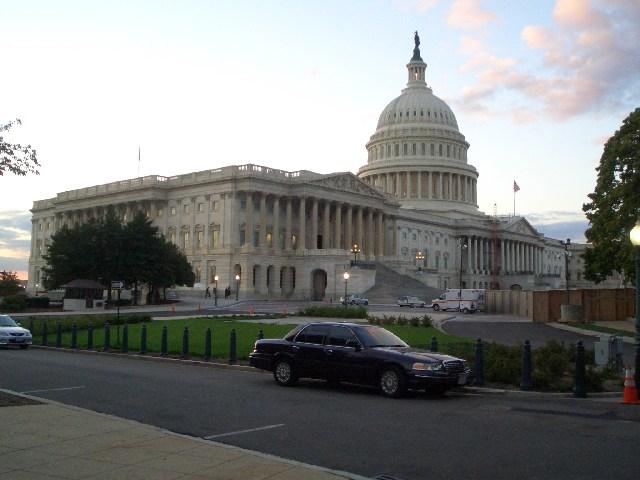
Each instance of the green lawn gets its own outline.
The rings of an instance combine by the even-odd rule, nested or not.
[[[152,353],[160,353],[162,327],[166,325],[168,332],[167,343],[169,355],[182,355],[183,328],[187,327],[189,332],[189,347],[190,357],[203,357],[206,330],[211,327],[212,335],[212,357],[224,359],[228,358],[230,333],[232,329],[236,330],[238,359],[246,361],[260,330],[263,330],[265,338],[281,338],[296,326],[240,322],[223,318],[199,318],[184,320],[157,320],[147,323],[147,352]],[[445,335],[433,328],[391,325],[385,327],[407,342],[411,346],[428,349],[434,336],[438,339],[439,350],[447,352],[453,348],[457,352],[460,347],[471,347],[473,343],[469,340]],[[136,352],[140,350],[140,341],[142,324],[128,324],[129,352]],[[121,348],[123,327],[121,325],[118,337],[118,326],[110,326],[110,344],[112,349],[117,351]],[[100,327],[93,330],[94,349],[102,349],[104,345],[104,328]],[[87,329],[78,330],[77,339],[79,349],[87,347]],[[71,332],[63,332],[61,337],[63,347],[71,347]],[[48,331],[48,346],[54,346],[56,342],[56,331]],[[34,344],[41,345],[41,337],[34,337]]]
[[[634,333],[627,331],[593,324],[583,323],[571,322],[566,324],[570,325],[570,326],[586,330],[594,331],[619,336],[634,336]]]

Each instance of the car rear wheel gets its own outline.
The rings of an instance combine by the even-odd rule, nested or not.
[[[462,312],[465,314],[468,314],[469,313],[469,309],[467,308],[463,308]]]
[[[297,380],[297,378],[294,371],[293,366],[289,360],[278,360],[275,365],[273,372],[274,378],[279,385],[286,386],[291,386],[295,384]]]
[[[398,398],[403,396],[406,392],[406,379],[404,373],[397,367],[386,367],[381,373],[379,379],[379,387],[382,394],[387,397]]]
[[[435,304],[433,306],[433,310],[435,311],[439,311],[440,309],[439,305]]]

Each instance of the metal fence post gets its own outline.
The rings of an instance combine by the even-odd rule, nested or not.
[[[182,358],[186,360],[189,356],[189,334],[188,327],[185,326],[183,331],[182,346]]]
[[[162,329],[161,344],[161,356],[167,356],[167,327],[165,324]]]
[[[212,335],[211,328],[207,328],[205,336],[204,361],[208,361],[211,359],[212,349],[212,344],[211,346],[212,340]]]
[[[74,321],[72,324],[71,337],[71,348],[73,349],[77,349],[77,325]]]
[[[62,326],[60,322],[58,322],[56,326],[56,342],[55,344],[56,348],[61,348],[62,344],[62,338],[61,340],[62,332]]]
[[[123,326],[122,341],[121,352],[124,353],[128,353],[128,325],[126,322]]]
[[[436,337],[434,335],[431,340],[431,345],[430,350],[433,352],[437,352],[438,350],[438,341]]]
[[[260,329],[258,333],[258,337],[257,335],[258,340],[264,339],[264,334],[262,329]]]
[[[229,360],[229,364],[235,364],[237,361],[237,347],[236,343],[237,343],[236,333],[235,329],[232,329],[230,333],[230,337]]]
[[[574,397],[579,398],[586,398],[585,371],[585,350],[582,341],[578,341],[576,349],[575,381],[574,392]]]
[[[104,327],[104,340],[103,351],[108,352],[110,347],[110,327],[108,322],[105,322]]]
[[[44,346],[48,346],[48,331],[46,318],[43,323],[42,340],[42,345]]]
[[[143,324],[141,328],[141,340],[140,353],[144,355],[147,351],[147,328],[146,324]]]
[[[480,386],[484,385],[484,370],[483,345],[482,340],[478,337],[475,347],[475,361],[474,384],[476,386]]]
[[[532,386],[532,382],[531,378],[532,374],[531,347],[529,340],[525,340],[524,345],[522,360],[522,374],[520,388],[522,390],[531,390]]]
[[[91,322],[88,324],[87,335],[87,349],[92,351],[93,347],[93,339],[94,341],[93,334],[93,325]]]
[[[34,322],[33,317],[30,321],[30,327],[29,329],[33,337],[34,335],[35,337]]]

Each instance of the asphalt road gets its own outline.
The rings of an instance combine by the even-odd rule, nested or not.
[[[323,382],[302,382],[295,388],[278,387],[269,374],[236,371],[122,358],[101,354],[83,354],[31,349],[26,351],[0,349],[0,387],[5,388],[135,420],[193,436],[212,437],[218,441],[305,462],[373,477],[384,474],[403,480],[477,478],[503,479],[522,478],[551,479],[636,478],[640,467],[637,444],[640,433],[640,407],[620,405],[617,401],[564,399],[518,398],[503,396],[448,395],[443,398],[416,394],[401,400],[386,399],[369,389],[352,386],[330,388]]]

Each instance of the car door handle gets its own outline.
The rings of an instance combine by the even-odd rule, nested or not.
[[[300,350],[300,347],[295,345],[294,345],[290,348],[295,352],[296,352]]]
[[[329,349],[327,350],[325,350],[325,351],[327,355],[331,355],[333,354],[333,350]]]

